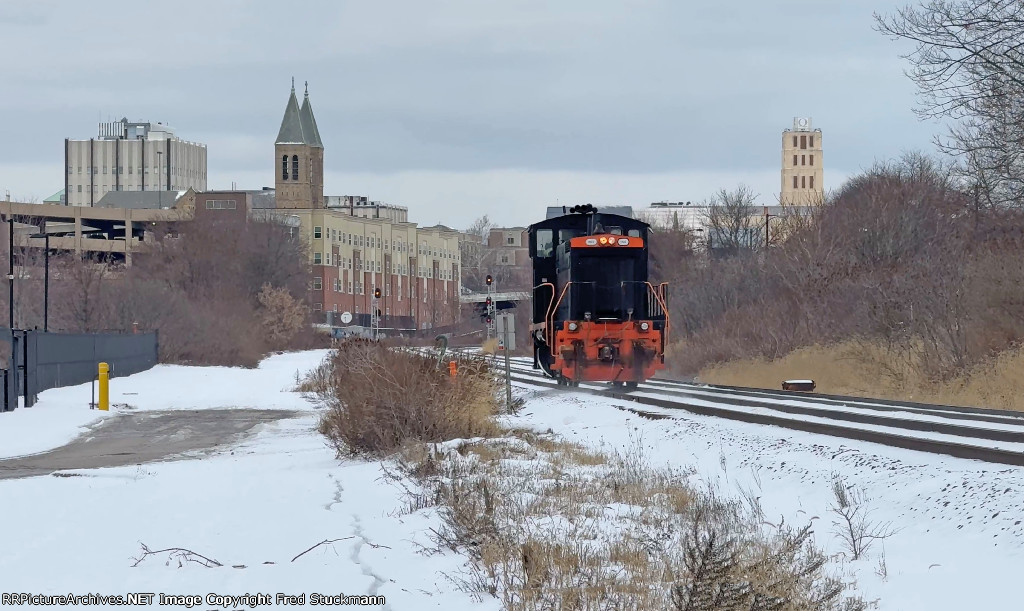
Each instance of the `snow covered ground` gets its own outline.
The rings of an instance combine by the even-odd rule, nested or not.
[[[815,524],[815,540],[841,563],[842,570],[868,600],[877,600],[880,609],[905,610],[1024,609],[1015,582],[1024,563],[1024,469],[1010,468],[769,427],[725,421],[677,411],[672,418],[652,420],[627,410],[646,407],[621,401],[554,390],[523,389],[519,391],[528,401],[518,416],[508,422],[554,432],[584,445],[627,451],[639,444],[652,464],[696,468],[698,478],[739,496],[741,489],[757,491],[768,520]],[[832,480],[837,476],[867,495],[871,521],[897,532],[874,544],[859,561],[843,559],[844,545],[834,533]]]
[[[0,481],[0,542],[0,591],[35,594],[120,595],[134,592],[205,597],[199,609],[226,607],[206,602],[206,594],[305,594],[308,607],[313,594],[384,595],[387,609],[497,609],[496,602],[475,603],[444,575],[458,573],[466,560],[457,554],[425,555],[420,545],[430,545],[426,532],[440,521],[429,509],[406,516],[402,491],[383,479],[380,462],[338,461],[315,430],[317,414],[312,405],[293,391],[296,371],[305,372],[321,361],[324,351],[273,356],[255,370],[159,366],[153,370],[111,382],[112,403],[127,403],[108,414],[88,410],[89,385],[46,391],[36,407],[0,415],[0,448],[6,456],[46,450],[67,441],[92,422],[128,411],[221,408],[293,409],[297,416],[264,426],[240,443],[195,460],[151,463],[129,467],[61,472],[62,477],[48,476]],[[144,544],[151,550],[183,547],[223,565],[208,568],[167,552],[146,557],[133,568]],[[337,540],[292,559],[320,541]],[[226,608],[250,608],[237,603]]]
[[[38,453],[65,443],[100,420],[128,412],[225,408],[291,410],[295,417],[264,425],[237,444],[194,459],[0,481],[0,591],[51,594],[125,594],[131,592],[189,595],[262,593],[309,594],[380,594],[390,609],[497,609],[497,600],[475,602],[446,576],[460,574],[466,559],[456,554],[426,555],[421,549],[440,520],[431,509],[407,515],[401,490],[385,480],[380,462],[338,461],[314,429],[317,413],[313,405],[293,391],[296,377],[320,363],[324,351],[274,356],[253,370],[164,366],[111,383],[112,412],[89,411],[90,385],[45,391],[35,407],[0,415],[0,457]],[[898,531],[874,545],[860,561],[841,560],[843,571],[864,595],[885,610],[1022,609],[1014,584],[1024,560],[1024,470],[679,413],[654,421],[630,411],[628,402],[551,390],[517,389],[528,400],[520,415],[506,418],[515,425],[553,431],[587,446],[627,451],[639,444],[653,464],[697,468],[697,476],[738,494],[741,488],[757,491],[769,520],[815,524],[816,541],[839,559],[844,549],[833,530],[831,481],[837,475],[868,495],[873,521]],[[143,544],[152,550],[183,547],[223,565],[212,569],[165,552],[140,560]],[[338,540],[298,556],[319,541]],[[196,608],[225,607],[204,602]]]

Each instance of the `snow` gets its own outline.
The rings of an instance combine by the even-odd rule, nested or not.
[[[0,480],[4,519],[0,524],[0,575],[5,593],[118,595],[136,592],[185,595],[304,594],[306,606],[311,606],[311,594],[384,595],[387,609],[498,609],[496,599],[477,602],[458,590],[450,577],[461,572],[467,559],[455,553],[422,553],[431,545],[427,533],[441,524],[435,510],[404,511],[405,490],[382,477],[387,463],[338,459],[315,430],[319,412],[293,390],[296,372],[304,373],[321,362],[325,351],[272,356],[255,369],[160,366],[143,373],[111,381],[111,402],[132,404],[105,414],[88,409],[89,385],[45,391],[35,407],[0,415],[0,443],[6,455],[39,451],[61,444],[90,424],[125,411],[248,408],[294,410],[295,417],[257,426],[257,432],[235,445],[223,447],[198,459],[101,469],[68,471],[52,476]],[[217,561],[223,566],[208,568],[187,560],[182,566],[166,552],[144,558],[133,568],[144,544],[152,551],[181,547]],[[337,540],[292,559],[320,541]],[[196,608],[225,608],[205,600]]]
[[[329,351],[321,350],[276,355],[264,360],[256,369],[220,367],[192,367],[173,365],[158,365],[147,371],[123,378],[113,378],[110,382],[110,412],[88,409],[95,393],[91,383],[48,390],[39,395],[39,400],[32,408],[21,408],[0,415],[0,459],[42,452],[64,444],[104,419],[128,410],[160,410],[258,407],[264,409],[309,410],[310,406],[299,394],[292,391],[296,384],[296,374],[305,372],[321,362]]]
[[[756,490],[768,518],[784,519],[789,523],[814,523],[816,542],[832,555],[843,573],[870,600],[878,600],[880,609],[1020,609],[1014,584],[1024,557],[1024,528],[1020,508],[1024,502],[1024,470],[781,429],[718,419],[673,410],[670,418],[650,420],[629,409],[654,410],[630,402],[563,391],[520,387],[516,392],[528,399],[517,417],[506,417],[510,424],[548,430],[589,447],[626,451],[639,441],[654,466],[695,467],[697,477],[738,495],[741,489]],[[880,525],[889,524],[895,533],[874,545],[861,560],[850,560],[834,531],[831,483],[836,476],[867,494],[872,520]]]
[[[426,554],[429,530],[441,524],[435,509],[405,512],[403,487],[383,476],[390,463],[337,459],[315,431],[318,409],[293,390],[297,376],[318,365],[326,351],[273,355],[254,369],[165,366],[111,382],[112,412],[90,411],[91,384],[45,391],[36,406],[0,415],[0,457],[36,453],[61,445],[104,419],[139,410],[276,409],[294,412],[295,417],[257,426],[255,434],[194,459],[65,472],[55,476],[0,480],[4,519],[0,523],[2,591],[57,594],[152,592],[160,594],[307,594],[318,593],[383,594],[389,609],[499,609],[496,599],[474,600],[452,580],[463,572],[467,558],[451,552]],[[815,541],[831,554],[841,573],[881,609],[1020,609],[1014,585],[1024,558],[1024,470],[664,409],[667,418],[652,420],[630,410],[658,411],[626,401],[559,390],[516,387],[526,401],[518,416],[503,417],[507,423],[553,432],[594,449],[628,451],[639,442],[653,465],[695,470],[695,477],[728,491],[755,490],[770,520],[815,524]],[[896,531],[855,561],[849,558],[833,529],[831,482],[836,476],[868,495],[872,520]],[[210,569],[188,561],[181,568],[166,552],[146,558],[133,567],[145,544],[152,550],[181,546],[223,564]],[[303,551],[328,539],[338,539],[295,558]]]

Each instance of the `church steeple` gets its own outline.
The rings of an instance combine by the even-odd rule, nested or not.
[[[300,108],[297,98],[293,76],[291,90],[275,144],[276,206],[280,208],[303,209],[323,207],[323,144],[320,137],[309,98],[308,82],[305,87],[304,99]]]

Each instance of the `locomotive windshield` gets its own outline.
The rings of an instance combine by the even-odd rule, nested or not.
[[[571,285],[567,301],[563,306],[568,319],[584,320],[589,315],[590,320],[626,320],[643,315],[639,305],[643,303],[645,272],[637,269],[642,263],[641,250],[587,248],[574,250],[571,255]],[[565,270],[559,270],[560,286],[566,278]]]

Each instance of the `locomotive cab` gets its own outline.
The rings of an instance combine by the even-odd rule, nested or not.
[[[665,303],[666,285],[651,285],[648,276],[648,224],[626,217],[600,213],[588,206],[574,208],[572,213],[537,223],[529,228],[531,254],[534,270],[532,339],[534,344],[534,366],[564,384],[577,384],[582,381],[603,381],[634,386],[664,367],[664,354],[669,326]]]

